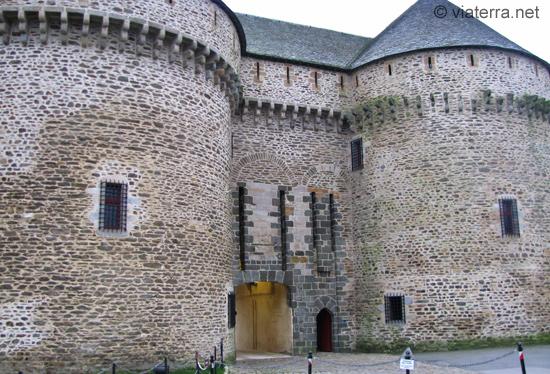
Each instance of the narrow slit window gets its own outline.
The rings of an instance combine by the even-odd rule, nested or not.
[[[470,62],[472,67],[475,66],[475,62],[474,55],[472,54],[470,54]]]
[[[390,63],[388,66],[388,75],[391,76],[392,76],[392,66]]]
[[[290,68],[288,67],[286,67],[286,73],[287,83],[290,83]]]
[[[318,87],[318,73],[316,72],[314,73],[315,87]]]
[[[230,328],[234,328],[236,324],[236,299],[235,292],[230,292],[228,295],[228,327]]]
[[[517,200],[513,198],[500,198],[499,201],[500,214],[502,235],[503,237],[507,236],[520,237],[519,216],[518,218]]]
[[[428,65],[429,69],[432,69],[433,67],[433,63],[431,55],[429,58],[428,56]]]
[[[538,78],[539,74],[539,70],[537,65],[535,65],[534,69],[535,67],[535,73]]]
[[[405,303],[405,297],[402,295],[385,295],[385,316],[386,324],[395,325],[401,325],[406,324]]]
[[[317,216],[316,207],[317,199],[316,194],[317,193],[313,192],[310,194],[311,200],[311,209],[312,215],[311,213],[312,231],[311,229],[312,240],[314,251],[317,247],[317,243],[316,239],[317,235]]]
[[[356,86],[357,87],[359,87],[359,79],[357,75],[355,76]]]
[[[245,225],[246,221],[245,212],[245,187],[239,187],[238,208],[239,237],[239,266],[240,270],[245,270]]]
[[[258,81],[260,78],[260,64],[258,61],[256,64],[256,74]]]
[[[107,182],[101,182],[100,193],[99,229],[104,231],[113,232],[126,232],[127,206],[127,184],[123,183]]]
[[[344,88],[344,77],[342,76],[340,76],[340,88],[343,92]]]
[[[217,25],[217,11],[215,11],[214,14],[214,25]]]
[[[331,194],[329,196],[329,210],[330,230],[330,235],[331,243],[330,241],[331,249],[333,252],[335,249],[335,222],[334,211],[335,207],[334,196],[335,195]]]
[[[507,58],[508,63],[508,67],[511,68],[513,67],[512,60],[512,58],[510,57]]]
[[[353,139],[351,142],[351,153],[352,171],[361,170],[363,167],[363,158],[362,139],[360,136],[359,138]]]
[[[286,195],[285,191],[281,190],[279,192],[279,203],[280,225],[280,238],[281,250],[282,270],[285,271],[287,267],[286,264],[286,240],[287,228],[285,210],[286,212]]]

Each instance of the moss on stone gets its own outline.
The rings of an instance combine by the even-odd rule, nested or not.
[[[372,353],[400,353],[410,346],[413,352],[447,351],[466,350],[486,348],[515,347],[519,341],[524,345],[533,345],[538,344],[545,345],[550,344],[550,333],[537,334],[511,337],[489,337],[450,341],[426,341],[413,343],[405,339],[394,340],[391,344],[382,344],[374,342],[357,342],[357,349],[359,352]]]

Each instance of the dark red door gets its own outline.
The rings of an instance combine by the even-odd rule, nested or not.
[[[317,316],[317,346],[318,351],[332,352],[332,317],[330,313],[327,309],[322,309]]]

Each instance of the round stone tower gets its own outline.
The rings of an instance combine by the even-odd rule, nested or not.
[[[474,19],[442,19],[433,16],[434,1],[419,1],[374,41],[374,46],[362,56],[353,75],[357,86],[354,111],[356,118],[354,137],[362,142],[363,168],[352,173],[358,270],[359,349],[375,350],[388,347],[399,348],[404,344],[440,349],[459,343],[476,340],[523,337],[548,333],[550,314],[544,304],[548,293],[550,208],[547,179],[550,172],[549,139],[550,81],[548,65]],[[444,2],[450,12],[454,5]]]
[[[100,1],[84,0],[7,0],[0,2],[0,71],[2,103],[0,113],[0,248],[0,285],[1,357],[3,370],[28,372],[93,372],[115,363],[135,369],[148,369],[166,355],[174,359],[186,359],[225,338],[227,351],[232,352],[227,316],[228,291],[232,289],[232,243],[229,184],[231,149],[230,116],[239,98],[239,63],[243,33],[234,15],[221,1],[193,0]]]

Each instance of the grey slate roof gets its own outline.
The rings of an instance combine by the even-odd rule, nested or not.
[[[345,70],[351,70],[374,61],[390,56],[412,51],[453,47],[471,47],[475,46],[494,47],[512,50],[525,54],[533,55],[475,18],[467,18],[460,8],[446,0],[419,0],[400,16],[374,39],[259,17],[235,13],[243,28],[246,38],[246,53],[273,59],[298,62]],[[444,6],[448,14],[442,18],[435,17],[434,11],[437,6]],[[549,68],[549,64],[539,59]]]
[[[446,0],[419,0],[391,24],[368,45],[358,58],[351,62],[349,66],[352,69],[373,61],[392,55],[417,50],[466,46],[488,46],[509,49],[525,53],[530,53],[475,18],[467,18],[460,8]],[[435,16],[434,11],[437,6],[444,7],[447,12],[446,17],[440,18]],[[443,7],[438,10],[443,11]]]
[[[251,54],[318,65],[327,66],[345,69],[350,61],[355,57],[357,53],[371,38],[359,36],[318,28],[269,19],[260,17],[236,13],[246,35],[247,52]]]

